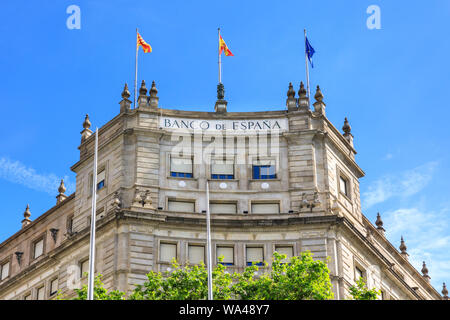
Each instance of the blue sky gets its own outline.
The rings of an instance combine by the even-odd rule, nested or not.
[[[426,260],[433,285],[440,291],[444,280],[450,283],[450,186],[448,118],[450,114],[448,103],[450,64],[448,58],[450,5],[448,1],[417,2],[403,1],[231,1],[52,1],[10,1],[3,3],[0,13],[0,90],[3,108],[0,147],[0,198],[2,203],[0,233],[0,242],[18,231],[26,204],[30,203],[33,220],[54,205],[60,177],[65,177],[70,192],[74,190],[75,176],[69,169],[79,158],[78,148],[84,115],[89,112],[93,126],[101,126],[118,113],[121,92],[125,81],[132,89],[134,78],[135,27],[153,48],[153,53],[139,56],[139,80],[156,81],[162,108],[213,111],[216,96],[217,74],[217,27],[221,27],[222,35],[235,57],[223,57],[223,79],[229,111],[284,110],[288,83],[292,81],[297,91],[301,80],[305,81],[303,29],[307,28],[310,41],[316,52],[311,77],[312,88],[320,84],[327,107],[327,116],[340,130],[345,116],[349,118],[358,153],[357,161],[367,175],[360,180],[364,214],[373,222],[378,211],[382,214],[388,239],[397,247],[403,234],[413,264],[420,270],[422,261]],[[81,8],[81,30],[68,30],[66,8],[73,3]],[[366,25],[368,5],[377,4],[381,10],[381,30],[369,30]]]

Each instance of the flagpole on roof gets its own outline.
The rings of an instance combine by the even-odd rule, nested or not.
[[[138,28],[136,28],[136,47],[135,64],[135,74],[134,91],[134,108],[136,108],[136,101],[137,83],[137,76],[138,66],[137,68],[138,62]]]
[[[220,42],[220,28],[218,28],[218,38],[219,42],[218,49],[218,71],[219,83],[221,83],[221,62],[220,45],[221,45]]]
[[[207,235],[207,262],[208,284],[208,300],[213,300],[213,296],[212,275],[212,267],[211,240],[210,219],[210,215],[209,194],[209,184],[207,180],[206,185],[206,204],[207,208],[206,213]]]
[[[306,74],[307,90],[308,94],[308,98],[309,108],[311,104],[310,90],[309,73],[308,61],[308,57],[306,41],[307,41],[306,33],[306,29],[304,29],[305,47],[305,60]]]
[[[92,204],[90,236],[89,264],[88,285],[88,300],[94,300],[94,282],[95,274],[94,276],[95,268],[95,242],[96,220],[96,202],[97,180],[97,170],[98,148],[98,128],[96,128],[95,135],[94,163],[93,166],[93,181],[92,192]]]

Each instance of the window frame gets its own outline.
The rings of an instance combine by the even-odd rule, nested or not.
[[[108,184],[107,177],[108,177],[107,172],[108,174],[108,165],[107,161],[97,166],[97,181],[96,191],[97,193],[106,188]],[[93,174],[94,173],[90,172],[88,180],[88,197],[92,197],[93,178]],[[99,189],[98,186],[101,181],[98,181],[98,175],[103,171],[105,171],[105,176],[103,180],[104,182],[103,186]]]
[[[199,265],[202,261],[206,266],[206,258],[207,254],[206,249],[207,251],[206,246],[205,244],[197,243],[187,243],[187,251],[186,260],[190,262],[188,263],[191,265]],[[203,249],[203,259],[198,263],[192,263],[189,258],[189,252],[190,254],[189,248],[191,247],[202,247]]]
[[[195,213],[196,211],[196,201],[193,199],[178,198],[174,198],[168,197],[167,200],[167,206],[166,204],[167,211],[174,212],[176,212],[187,213],[183,211],[173,211],[169,209],[169,203],[172,202],[190,203],[193,204],[193,211],[191,212],[186,212],[189,213]]]
[[[281,214],[281,202],[279,201],[269,201],[271,200],[263,201],[257,200],[255,201],[251,201],[250,204],[250,213],[253,214],[271,215],[274,214]],[[278,213],[254,213],[253,210],[253,205],[276,205],[274,204],[278,205]]]
[[[39,286],[36,289],[36,300],[46,300],[46,297],[45,284],[43,284]],[[43,299],[39,299],[39,293],[42,288],[43,295]]]
[[[210,213],[213,214],[237,214],[238,212],[238,202],[234,201],[210,201]],[[214,205],[234,205],[236,210],[235,211],[234,213],[214,213],[211,211],[211,207],[212,203]]]
[[[236,170],[235,157],[230,155],[225,155],[227,156],[214,156],[210,157],[209,174],[211,180],[234,180],[236,176]],[[213,165],[215,161],[220,161],[224,162],[225,165],[231,164],[233,173],[231,175],[229,174],[217,174],[213,173]]]
[[[235,260],[236,262],[235,254],[236,250],[234,245],[226,244],[216,244],[215,249],[215,256],[216,264],[220,264],[219,263],[225,266],[235,266]],[[231,263],[227,262],[219,262],[218,259],[219,256],[218,251],[219,248],[227,248],[232,249],[232,261]]]
[[[169,166],[168,174],[168,178],[173,178],[194,179],[194,156],[192,155],[181,156],[172,154],[169,151],[168,156],[168,168]],[[191,161],[191,173],[186,172],[182,172],[172,171],[172,159],[175,159],[183,159],[185,160],[190,159]]]
[[[259,266],[264,266],[265,256],[265,246],[261,244],[262,245],[258,245],[256,244],[254,245],[246,245],[245,248],[245,260],[246,266],[250,266],[254,264],[254,265]],[[252,249],[252,248],[256,249],[257,248],[262,250],[262,261],[261,261],[254,263],[252,262],[254,261],[248,261],[248,249]]]
[[[162,260],[161,257],[161,251],[162,253],[161,246],[163,244],[170,245],[174,245],[175,247],[175,258],[179,263],[179,244],[178,242],[162,239],[158,241],[158,263],[169,264],[172,262],[170,261]]]
[[[361,274],[361,279],[362,277],[365,281],[366,279],[366,273],[365,269],[358,264],[355,264],[354,269],[354,279],[355,283],[360,279],[358,278],[357,277],[357,269],[360,274]]]
[[[66,232],[70,235],[74,233],[73,227],[74,223],[74,214],[72,214],[68,216],[66,220]]]
[[[291,258],[291,257],[295,256],[295,248],[294,244],[275,244],[273,248],[273,252],[275,252],[275,251],[281,254],[283,254],[277,251],[277,248],[290,248],[292,251],[292,256],[287,258],[282,261],[284,262],[288,262]],[[285,260],[287,261],[284,261]]]
[[[86,263],[87,263],[87,268],[88,270],[86,272],[90,273],[89,272],[89,259],[88,257],[80,260],[78,266],[79,264],[79,279],[81,279],[85,278],[83,270],[83,264]]]
[[[31,241],[30,254],[30,260],[31,262],[45,255],[46,249],[46,232],[44,232],[44,233],[37,237],[33,240]],[[41,242],[39,241],[43,241],[42,249],[42,253],[38,256],[36,258],[35,253],[35,247],[38,242]]]
[[[274,165],[258,165],[252,164],[252,180],[275,180],[279,177],[277,177],[276,168],[276,164]],[[264,174],[266,175],[261,174],[261,169],[271,168],[272,167],[273,167],[275,172],[274,174]]]
[[[52,278],[49,282],[49,297],[52,297],[53,296],[58,292],[59,288],[58,278],[56,277],[57,278]],[[57,285],[56,291],[53,291],[52,293],[52,285],[55,280],[56,282],[56,287]]]
[[[10,277],[11,273],[12,257],[11,255],[0,261],[0,282]],[[3,269],[6,264],[8,264],[8,273],[3,279]]]
[[[352,183],[350,178],[348,174],[346,174],[338,165],[337,168],[337,193],[343,196],[348,200],[351,201],[352,199],[351,192],[352,194]],[[342,180],[345,182],[345,193],[341,191],[341,186]]]

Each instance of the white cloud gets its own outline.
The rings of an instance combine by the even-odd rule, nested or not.
[[[13,161],[4,157],[0,157],[0,178],[4,179],[13,183],[20,184],[32,189],[45,192],[51,195],[56,195],[62,177],[67,190],[65,194],[70,194],[75,190],[74,185],[67,176],[59,177],[54,174],[41,174],[36,172],[33,168],[25,166],[25,165],[18,161]]]
[[[419,272],[422,268],[422,262],[425,261],[429,270],[429,274],[433,285],[440,292],[442,286],[442,282],[450,282],[450,251],[448,250],[450,246],[450,237],[449,230],[450,222],[448,217],[450,212],[450,206],[446,206],[437,211],[429,210],[423,210],[419,207],[402,208],[384,213],[382,217],[386,231],[387,238],[398,248],[400,244],[400,237],[403,236],[406,244],[410,262]]]
[[[389,160],[393,158],[393,155],[390,153],[389,153],[385,155],[383,159],[385,160]]]
[[[366,209],[371,207],[376,204],[383,202],[391,198],[398,197],[409,197],[419,192],[431,181],[433,173],[438,163],[434,161],[435,162],[430,162],[407,171],[397,174],[388,174],[373,182],[362,195],[363,201],[363,207]]]

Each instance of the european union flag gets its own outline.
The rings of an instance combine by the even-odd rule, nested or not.
[[[306,54],[308,59],[311,64],[312,69],[313,68],[313,64],[312,57],[315,52],[315,51],[309,42],[306,36],[305,38],[305,46]]]

